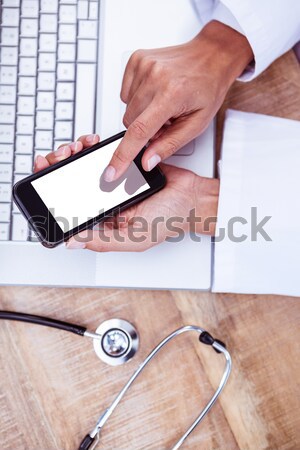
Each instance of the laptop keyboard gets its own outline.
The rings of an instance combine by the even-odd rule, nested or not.
[[[82,134],[94,132],[95,102],[96,94],[99,11],[99,0],[2,0],[0,7],[0,147],[0,241],[25,241],[36,240],[28,229],[26,221],[12,202],[11,193],[13,184],[32,173],[33,162],[36,155],[45,155],[62,143],[68,142]]]

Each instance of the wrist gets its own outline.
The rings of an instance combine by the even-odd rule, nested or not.
[[[246,37],[242,34],[230,27],[220,22],[213,20],[206,25],[196,37],[193,41],[201,47],[206,43],[215,61],[214,67],[220,75],[227,86],[227,90],[231,85],[243,72],[253,59],[254,57],[252,49]]]

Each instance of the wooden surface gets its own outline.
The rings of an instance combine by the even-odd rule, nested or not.
[[[299,336],[300,306],[299,299],[275,296],[230,295],[176,291],[148,291],[3,287],[0,291],[0,308],[50,316],[79,323],[93,330],[104,320],[114,317],[125,318],[137,325],[141,338],[140,351],[128,365],[115,368],[104,365],[94,354],[92,343],[88,340],[54,330],[17,323],[2,322],[0,328],[0,450],[76,450],[81,438],[92,429],[99,414],[105,409],[133,371],[152,348],[171,331],[185,324],[198,324],[227,343],[233,358],[233,371],[229,383],[219,400],[205,420],[186,442],[185,449],[260,450],[296,450],[300,449],[299,388],[300,371],[299,360]],[[197,342],[196,335],[186,334],[175,341],[156,360],[134,386],[104,428],[101,448],[122,450],[149,449],[168,449],[193,420],[212,393],[219,380],[223,367],[223,358]],[[235,84],[226,100],[225,107],[300,119],[300,80],[299,67],[292,53],[288,53],[257,80],[250,84]],[[219,115],[219,137],[221,130],[224,108]]]

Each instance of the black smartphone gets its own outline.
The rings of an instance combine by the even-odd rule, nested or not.
[[[117,180],[110,183],[105,182],[103,178],[103,171],[126,132],[122,132],[112,137],[37,173],[27,177],[15,184],[13,188],[13,197],[15,202],[42,244],[48,248],[52,248],[65,241],[80,231],[90,228],[107,217],[112,216],[150,196],[164,187],[166,179],[158,166],[150,172],[144,171],[141,164],[141,159],[145,149],[144,147],[131,164],[125,174]]]

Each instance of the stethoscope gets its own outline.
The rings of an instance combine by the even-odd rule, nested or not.
[[[138,334],[134,326],[127,321],[120,319],[113,319],[105,321],[97,328],[96,332],[88,331],[86,327],[50,318],[40,316],[8,311],[0,311],[0,319],[13,320],[55,328],[93,339],[94,347],[96,353],[101,360],[110,365],[117,365],[122,364],[130,360],[135,354],[138,348],[139,342]],[[100,440],[100,434],[105,424],[133,383],[147,365],[161,349],[167,345],[171,340],[183,333],[192,331],[198,333],[198,338],[201,343],[209,345],[218,353],[223,355],[225,359],[225,368],[218,387],[206,405],[185,433],[180,438],[172,448],[172,450],[176,450],[180,448],[183,443],[203,419],[216,401],[228,381],[232,366],[231,357],[224,343],[214,338],[205,330],[197,326],[190,325],[181,327],[170,334],[157,345],[149,354],[136,370],[110,405],[100,416],[93,430],[85,436],[80,445],[78,450],[94,450],[97,446]]]

